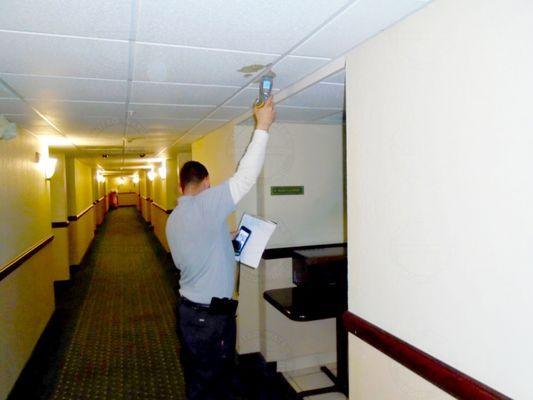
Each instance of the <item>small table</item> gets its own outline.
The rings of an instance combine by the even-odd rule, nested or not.
[[[348,336],[343,325],[342,316],[347,307],[347,289],[345,283],[341,281],[339,286],[327,286],[306,285],[265,291],[263,295],[264,299],[279,311],[293,321],[311,321],[332,318],[336,318],[337,358],[337,377],[326,367],[322,365],[321,370],[335,383],[331,386],[297,393],[298,398],[332,392],[341,392],[348,396],[348,371],[347,344]],[[338,262],[346,259],[346,247],[340,248],[317,249],[294,251],[293,259],[304,259],[308,266],[320,263]]]

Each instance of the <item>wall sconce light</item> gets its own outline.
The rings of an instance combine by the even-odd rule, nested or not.
[[[55,172],[56,166],[58,161],[57,158],[53,158],[47,157],[43,159],[43,168],[46,180],[50,180],[53,176]]]
[[[106,180],[105,175],[104,177],[100,171],[98,171],[97,174],[96,178],[97,182],[102,183],[104,183]]]
[[[119,185],[123,185],[126,181],[124,177],[119,177],[118,179],[118,183]]]
[[[134,184],[138,184],[140,181],[140,179],[138,175],[133,175],[133,176],[132,180]]]
[[[44,175],[46,180],[50,180],[54,174],[58,159],[54,158],[51,158],[47,155],[43,155],[37,151],[35,154],[35,160],[39,167],[42,171]]]
[[[155,179],[156,175],[155,171],[151,170],[147,173],[148,180],[153,181]]]
[[[160,176],[162,180],[166,179],[167,174],[166,165],[163,163],[161,167],[158,169],[159,175]]]

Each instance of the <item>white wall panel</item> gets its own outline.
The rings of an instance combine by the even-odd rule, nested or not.
[[[531,283],[533,279],[533,184],[533,114],[530,107],[533,102],[532,2],[525,0],[436,0],[419,12],[355,50],[347,59],[347,140],[349,260],[349,304],[350,310],[446,363],[515,399],[529,399],[533,391],[532,339],[533,333]],[[412,399],[408,395],[396,399]]]

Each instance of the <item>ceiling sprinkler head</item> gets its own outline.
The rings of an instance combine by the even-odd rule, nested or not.
[[[143,158],[147,155],[144,153],[143,153],[139,154],[140,159],[141,158]]]
[[[108,158],[109,155],[107,154],[102,154],[102,158]]]

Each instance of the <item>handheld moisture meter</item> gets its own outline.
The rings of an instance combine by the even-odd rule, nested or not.
[[[259,97],[256,102],[256,106],[258,107],[262,107],[266,101],[271,95],[273,84],[273,77],[269,75],[264,75],[261,79],[259,86]]]

